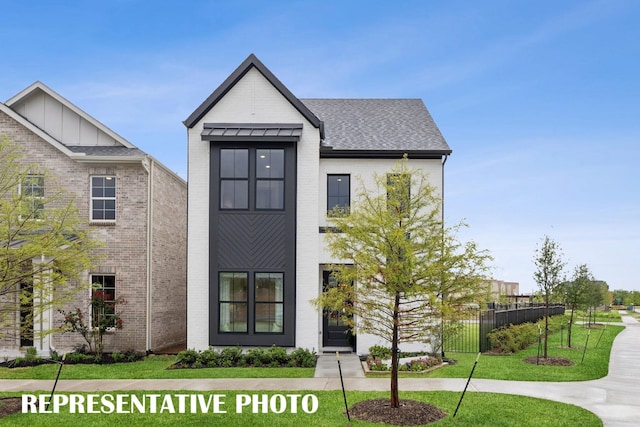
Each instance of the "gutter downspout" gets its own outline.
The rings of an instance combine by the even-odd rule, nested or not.
[[[152,267],[152,255],[151,251],[152,247],[151,243],[152,237],[152,224],[153,200],[153,181],[152,177],[153,167],[153,160],[147,155],[141,163],[148,175],[147,182],[147,204],[146,227],[146,300],[146,316],[145,339],[145,348],[147,354],[151,353],[151,325],[152,320],[151,307]]]

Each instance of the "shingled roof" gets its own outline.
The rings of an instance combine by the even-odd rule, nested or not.
[[[322,156],[343,156],[347,154],[357,155],[358,153],[367,152],[371,155],[398,152],[427,156],[438,156],[451,154],[451,150],[421,99],[300,99],[318,118],[324,122],[325,134],[324,146],[329,146],[332,150],[323,150]]]

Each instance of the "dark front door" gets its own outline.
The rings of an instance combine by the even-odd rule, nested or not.
[[[349,326],[347,326],[341,318],[343,314],[338,311],[323,310],[323,347],[349,347],[353,349],[355,342],[354,337]],[[325,289],[336,285],[335,281],[331,275],[331,271],[323,271],[323,288]]]

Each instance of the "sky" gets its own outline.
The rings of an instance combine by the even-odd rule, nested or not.
[[[38,79],[181,176],[187,177],[186,119],[250,53],[254,54],[299,98],[422,98],[453,152],[445,165],[445,218],[450,225],[463,220],[468,226],[460,232],[459,240],[473,240],[492,253],[495,279],[519,282],[521,294],[536,291],[534,256],[546,234],[560,244],[568,278],[578,264],[586,264],[597,279],[606,281],[611,289],[640,290],[640,209],[640,17],[640,2],[633,0],[376,0],[271,1],[215,0],[147,1],[35,0],[5,3],[0,14],[0,99],[4,102]]]

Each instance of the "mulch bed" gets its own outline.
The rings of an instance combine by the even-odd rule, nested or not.
[[[400,400],[400,408],[391,408],[388,398],[378,398],[380,399],[367,400],[354,404],[349,410],[350,418],[377,423],[383,423],[402,426],[422,425],[435,422],[445,418],[448,414],[435,406],[422,402],[410,400]]]
[[[0,397],[0,418],[17,413],[21,412],[21,397]]]
[[[546,358],[542,357],[541,356],[538,360],[537,356],[530,356],[522,360],[526,363],[542,365],[553,366],[573,366],[574,362],[570,359],[562,357],[556,357],[550,356]]]

